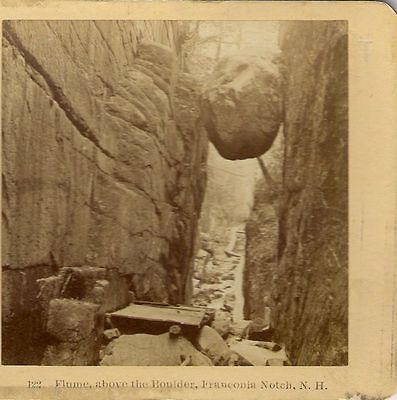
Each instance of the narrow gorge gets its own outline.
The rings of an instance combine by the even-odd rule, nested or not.
[[[3,22],[2,99],[2,364],[15,365],[347,365],[348,256],[348,205],[347,152],[348,139],[347,26],[339,21],[304,22],[128,21],[7,21]],[[153,321],[137,315],[147,309],[166,314],[168,319]],[[122,310],[135,310],[130,322],[121,322]],[[260,319],[261,324],[257,343],[250,335]],[[258,357],[246,355],[248,345],[258,348]],[[152,355],[155,348],[162,349],[158,358]],[[146,354],[138,354],[144,343]]]

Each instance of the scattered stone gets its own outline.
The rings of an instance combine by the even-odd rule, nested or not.
[[[232,333],[236,336],[243,337],[243,332],[252,321],[248,320],[240,320],[238,321],[234,321],[232,327]]]
[[[257,341],[271,341],[274,334],[274,330],[265,319],[261,318],[257,318],[250,322],[247,326],[242,333],[242,338]]]
[[[211,325],[220,335],[223,338],[227,338],[227,336],[231,333],[231,329],[232,319],[231,314],[227,312],[219,310],[218,309],[215,313],[214,319]]]
[[[267,365],[270,366],[282,366],[286,365],[284,360],[280,359],[271,359],[267,360]]]
[[[231,313],[233,310],[233,306],[232,306],[228,304],[223,304],[223,306],[221,308],[222,311],[225,311]]]
[[[105,348],[101,348],[99,354],[99,360],[102,360],[106,353],[105,352]]]
[[[223,294],[220,292],[218,291],[213,294],[213,299],[215,299],[213,300],[218,299],[223,297]]]
[[[278,344],[274,342],[259,342],[254,345],[257,347],[259,347],[271,350],[272,351],[278,351],[282,349],[282,347]]]
[[[106,353],[99,365],[108,366],[112,365],[119,366],[179,366],[188,358],[190,358],[189,365],[198,366],[209,366],[213,365],[210,359],[200,352],[185,338],[181,336],[175,339],[171,339],[168,333],[158,335],[139,334],[133,335],[123,335],[111,342],[111,347]]]
[[[240,362],[240,358],[238,354],[234,352],[230,351],[230,354],[227,365],[229,366],[233,366],[242,365]]]
[[[115,328],[111,320],[111,315],[109,314],[105,314],[104,328],[107,329],[113,329]]]
[[[208,326],[203,326],[201,330],[197,339],[197,348],[209,357],[214,364],[215,365],[224,364],[225,360],[229,360],[231,352],[229,348],[222,338],[216,330]]]
[[[231,273],[227,273],[223,275],[222,279],[225,280],[233,280],[235,279],[234,274],[233,272],[229,272]]]
[[[181,326],[179,325],[173,325],[169,328],[169,332],[170,338],[175,338],[181,335],[182,331]]]
[[[116,328],[112,328],[114,329],[108,329],[104,331],[103,335],[106,342],[110,342],[110,341],[119,337],[120,337],[120,331]]]
[[[226,250],[224,250],[224,253],[229,257],[241,257],[241,255],[232,251]]]
[[[244,340],[234,342],[230,346],[231,350],[235,352],[240,355],[243,359],[247,360],[250,364],[255,366],[278,365],[288,365],[289,361],[284,349],[280,349],[279,351],[274,351],[256,346],[257,342],[254,341]]]
[[[225,297],[225,305],[226,303],[231,304],[235,301],[236,297],[234,293],[227,293]]]
[[[205,258],[208,254],[207,252],[200,248],[197,253],[196,258],[197,259],[201,260],[201,259]]]
[[[180,365],[181,366],[188,366],[192,365],[191,363],[192,361],[190,356],[187,356],[182,362]]]
[[[202,279],[202,283],[212,284],[216,284],[220,282],[219,281],[216,277],[209,277]]]

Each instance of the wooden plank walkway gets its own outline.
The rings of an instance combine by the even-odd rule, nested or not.
[[[173,306],[153,303],[137,304],[133,303],[126,307],[109,314],[112,317],[139,320],[161,322],[200,327],[203,321],[207,311],[207,309],[203,308],[184,306]]]

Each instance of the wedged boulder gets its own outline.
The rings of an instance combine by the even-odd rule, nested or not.
[[[158,335],[139,334],[133,335],[123,335],[112,342],[105,351],[105,355],[100,364],[106,366],[177,366],[182,364],[196,366],[209,366],[213,365],[209,358],[199,352],[185,337],[170,338],[169,333]]]
[[[201,99],[201,116],[210,140],[224,158],[232,160],[258,157],[266,152],[271,146],[276,136],[282,121],[282,101],[281,76],[277,64],[271,60],[257,57],[244,57],[236,56],[222,59],[218,64],[203,91]]]

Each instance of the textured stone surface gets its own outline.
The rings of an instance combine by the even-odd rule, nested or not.
[[[282,106],[281,77],[278,70],[278,66],[270,60],[260,58],[238,57],[228,57],[219,62],[203,91],[202,100],[202,117],[211,141],[223,157],[231,160],[251,158],[264,154],[271,146],[277,134],[282,118]]]
[[[219,365],[222,361],[227,360],[230,358],[231,353],[229,348],[225,342],[216,330],[208,326],[203,326],[201,329],[197,339],[197,345],[198,349],[209,357],[215,365]]]
[[[44,365],[95,365],[98,361],[99,356],[100,340],[102,336],[104,319],[98,313],[100,306],[96,304],[76,300],[66,299],[52,299],[49,304],[46,330],[46,334],[50,339],[49,343],[46,348],[41,363]]]
[[[95,304],[73,300],[65,299],[54,299],[50,301],[49,311],[49,315],[47,323],[47,332],[60,341],[67,342],[79,342],[89,336],[94,330],[96,326],[96,315],[99,307]]]
[[[17,356],[12,338],[14,327],[25,324],[18,317],[31,313],[28,299],[37,297],[36,279],[57,275],[61,267],[97,267],[106,269],[105,279],[109,281],[109,289],[104,288],[105,310],[114,309],[128,302],[128,290],[132,290],[138,299],[159,301],[182,302],[189,299],[192,250],[205,182],[207,139],[198,125],[197,88],[189,76],[179,73],[173,91],[177,96],[171,108],[169,100],[171,61],[176,55],[170,51],[170,32],[178,33],[173,22],[121,21],[8,21],[3,26],[3,100],[2,119],[3,131],[2,156],[3,188],[2,261],[9,277],[3,281],[4,324],[3,329],[3,361],[7,363],[21,362],[37,357],[29,352]],[[20,295],[28,300],[22,304],[13,294],[20,273],[27,281]],[[91,300],[101,296],[98,289]]]
[[[65,299],[52,299],[49,304],[45,334],[49,339],[40,364],[47,365],[95,365],[98,363],[101,340],[101,336],[103,332],[104,320],[98,312],[100,305],[77,300]]]
[[[277,272],[278,230],[278,222],[272,198],[268,192],[268,188],[264,180],[260,180],[256,186],[253,209],[246,225],[246,261],[243,274],[244,314],[245,319],[263,318],[264,314],[264,300],[265,296],[270,296],[274,276]]]
[[[282,24],[281,44],[285,94],[285,152],[283,186],[280,208],[278,259],[277,274],[272,274],[272,265],[264,261],[261,276],[265,280],[256,295],[259,300],[263,295],[260,291],[270,286],[273,321],[277,331],[276,341],[285,344],[294,365],[347,365],[348,317],[348,168],[347,160],[348,130],[348,98],[347,25],[343,22],[314,22],[310,23],[290,22]],[[248,247],[260,240],[261,229],[247,231]],[[262,197],[259,217],[266,220],[268,203]],[[269,285],[268,276],[273,275],[273,280]],[[255,314],[251,303],[249,314]],[[255,264],[255,260],[247,260]]]
[[[211,326],[221,337],[226,338],[231,333],[232,329],[232,317],[230,313],[228,312],[223,311],[219,310],[216,310],[215,314],[214,319],[211,324]]]
[[[208,366],[212,365],[211,361],[201,353],[184,337],[170,338],[169,333],[160,335],[150,335],[144,334],[128,335],[124,335],[112,342],[106,351],[107,353],[101,361],[101,365],[106,366],[114,365],[119,366],[176,366],[180,364],[189,357],[190,361],[187,365],[200,366]]]
[[[41,362],[41,357],[46,345],[46,337],[42,333],[45,326],[45,320],[41,318],[42,314],[41,301],[38,301],[37,296],[40,290],[36,280],[45,276],[51,275],[51,268],[47,266],[37,266],[34,268],[28,268],[24,270],[11,270],[3,268],[2,277],[2,363],[25,364],[27,359],[32,364],[39,365]],[[52,289],[43,304],[48,304],[52,296]]]
[[[79,342],[56,342],[58,343],[48,345],[45,350],[41,364],[49,366],[91,366],[99,364],[98,363],[100,342],[99,342],[97,334],[93,333],[91,335]]]

